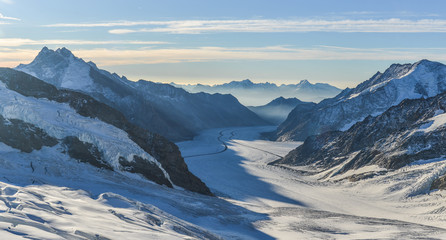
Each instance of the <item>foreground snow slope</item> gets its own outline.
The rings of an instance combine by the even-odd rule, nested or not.
[[[267,215],[266,219],[253,222],[255,228],[269,236],[269,238],[290,239],[326,238],[331,239],[397,239],[446,238],[446,200],[442,191],[429,192],[429,186],[425,184],[438,170],[446,168],[446,159],[423,162],[394,171],[389,171],[370,179],[355,182],[343,181],[339,182],[319,181],[320,175],[304,175],[309,169],[292,169],[266,164],[284,155],[301,143],[293,142],[273,142],[257,140],[259,133],[273,128],[259,128],[220,129],[205,132],[194,141],[178,143],[185,156],[196,154],[186,159],[191,171],[205,181],[214,193],[235,204],[257,213]],[[222,145],[219,139],[226,143],[227,150]],[[347,172],[344,178],[353,173]]]
[[[264,239],[264,234],[253,228],[251,222],[266,218],[261,214],[255,213],[219,198],[206,196],[182,190],[173,189],[155,184],[130,174],[127,175],[96,168],[88,164],[70,161],[69,157],[60,152],[59,146],[42,148],[31,153],[23,153],[0,143],[0,239],[172,239]]]

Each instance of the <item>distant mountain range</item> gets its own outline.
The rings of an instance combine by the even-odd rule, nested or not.
[[[275,125],[279,125],[281,123],[285,120],[290,112],[299,104],[303,109],[305,107],[310,109],[314,107],[317,103],[307,102],[303,102],[296,98],[286,98],[280,97],[275,99],[269,103],[263,106],[248,106],[248,108],[264,119]]]
[[[150,131],[160,134],[174,141],[178,141],[190,139],[203,129],[236,126],[247,126],[264,125],[268,123],[262,119],[238,102],[236,98],[230,95],[200,93],[192,94],[182,89],[174,87],[168,84],[162,84],[141,80],[134,82],[127,79],[100,69],[92,62],[87,62],[73,55],[71,51],[65,48],[58,49],[54,51],[44,47],[34,60],[29,64],[21,64],[15,69],[28,73],[61,89],[70,89],[86,93],[95,99],[121,111],[130,122]]]
[[[104,171],[113,172],[139,179],[143,178],[170,187],[177,186],[200,193],[211,195],[210,191],[204,183],[190,172],[177,146],[161,136],[150,132],[129,122],[122,113],[80,92],[64,89],[58,89],[54,86],[25,73],[7,68],[0,68],[0,149],[3,161],[12,161],[16,164],[24,164],[21,168],[37,171],[41,174],[57,174],[60,168],[64,169],[79,162],[84,162]]]
[[[219,85],[204,85],[200,84],[194,85],[183,85],[171,83],[174,86],[183,88],[192,93],[202,92],[211,93],[233,94],[240,102],[246,106],[259,106],[264,105],[279,97],[290,98],[297,98],[303,101],[318,102],[323,99],[335,96],[342,90],[328,84],[322,83],[311,84],[308,80],[303,80],[296,84],[287,84],[277,85],[273,83],[254,83],[248,79],[241,81],[234,81]]]
[[[398,105],[392,107],[376,117],[369,116],[354,125],[346,131],[332,131],[306,138],[305,143],[274,164],[307,165],[316,166],[325,170],[325,177],[331,177],[361,168],[376,165],[382,168],[391,169],[397,169],[409,164],[424,163],[439,160],[443,160],[446,153],[445,143],[446,139],[446,92],[428,99],[422,98],[411,100],[405,99]],[[432,175],[432,179],[426,179],[427,189],[446,189],[446,169],[438,169]],[[361,171],[348,177],[352,181],[376,176],[376,171]],[[444,67],[436,63],[422,62],[413,67],[417,69],[409,68],[414,71],[418,71],[424,68],[431,69],[435,66],[440,72]],[[425,77],[433,77],[432,73],[425,72]]]
[[[350,89],[346,89],[339,94],[335,98],[326,99],[319,103],[312,109],[302,108],[298,105],[289,115],[287,119],[280,125],[275,133],[273,138],[279,140],[304,140],[309,136],[323,133],[328,131],[339,130],[345,131],[357,122],[364,120],[369,115],[376,116],[382,113],[391,107],[396,105],[405,99],[425,98],[434,96],[446,90],[446,66],[440,63],[423,60],[412,64],[393,64],[383,73],[378,72],[368,80],[360,84],[356,88]]]

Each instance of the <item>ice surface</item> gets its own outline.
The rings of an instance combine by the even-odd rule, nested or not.
[[[443,196],[444,192],[429,192],[429,184],[444,171],[446,161],[440,160],[416,166],[409,166],[397,171],[389,172],[376,166],[369,166],[339,175],[334,174],[323,181],[318,180],[322,175],[307,175],[302,173],[310,170],[306,167],[291,168],[265,165],[269,162],[275,160],[301,143],[295,142],[270,142],[256,139],[259,132],[268,131],[268,128],[221,129],[214,130],[214,137],[223,131],[228,148],[225,152],[214,155],[199,156],[186,159],[191,171],[205,181],[212,191],[247,209],[269,215],[268,219],[255,222],[255,227],[274,238],[281,239],[378,239],[382,238],[399,239],[417,239],[421,237],[444,238],[446,233],[444,227],[446,223],[446,201]],[[208,147],[201,148],[202,139],[198,137],[196,141],[179,143],[180,148],[184,151],[208,152]],[[356,182],[340,181],[354,174],[368,173],[384,172],[384,174]],[[209,137],[212,131],[208,131],[204,134]]]

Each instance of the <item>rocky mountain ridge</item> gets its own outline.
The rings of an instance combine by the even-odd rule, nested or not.
[[[150,82],[142,80],[135,82],[98,68],[95,64],[76,57],[67,48],[61,48],[54,51],[44,47],[34,60],[29,64],[21,64],[15,69],[28,73],[61,89],[65,88],[80,91],[122,112],[129,121],[145,129],[162,135],[173,141],[178,141],[190,139],[200,131],[209,128],[236,126],[250,126],[263,125],[267,123],[241,104],[232,95],[210,94],[201,93],[195,94],[189,93],[182,89],[176,88],[170,85]]]
[[[274,138],[281,141],[288,140],[305,140],[308,136],[320,134],[329,131],[339,130],[343,131],[348,129],[355,123],[364,119],[370,115],[376,116],[382,113],[392,106],[395,106],[405,99],[414,99],[424,97],[432,97],[446,90],[446,66],[440,63],[423,60],[412,64],[394,64],[387,69],[383,74],[379,72],[368,80],[360,84],[355,89],[346,89],[339,94],[335,98],[326,99],[319,103],[312,109],[300,109],[298,105],[289,115],[287,119],[280,125],[274,134]]]
[[[403,100],[399,105],[390,108],[378,116],[368,116],[362,121],[357,123],[344,132],[338,131],[331,131],[308,137],[303,144],[288,154],[282,159],[273,164],[301,165],[314,166],[323,170],[332,169],[327,172],[327,176],[333,176],[366,167],[375,165],[387,169],[398,169],[410,164],[415,164],[443,159],[446,154],[446,149],[444,145],[446,138],[446,92],[430,98],[410,99]],[[445,188],[446,169],[439,169],[438,173],[435,178],[430,181],[432,185],[431,189]],[[372,171],[349,177],[353,180],[372,176],[376,173]]]

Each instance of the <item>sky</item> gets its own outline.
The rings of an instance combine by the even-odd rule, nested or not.
[[[352,87],[368,79],[378,71],[383,71],[393,63],[411,63],[424,59],[446,63],[446,1],[440,0],[411,1],[377,0],[318,0],[306,1],[277,0],[273,1],[259,0],[190,0],[186,1],[174,0],[87,0],[66,1],[54,0],[0,0],[0,67],[14,67],[21,63],[29,63],[44,46],[54,49],[65,47],[84,60],[95,62],[99,67],[125,76],[132,80],[142,79],[159,82],[216,84],[247,79],[257,82],[270,82],[278,84],[291,84],[306,79],[313,83],[317,82],[328,83],[341,88]]]

